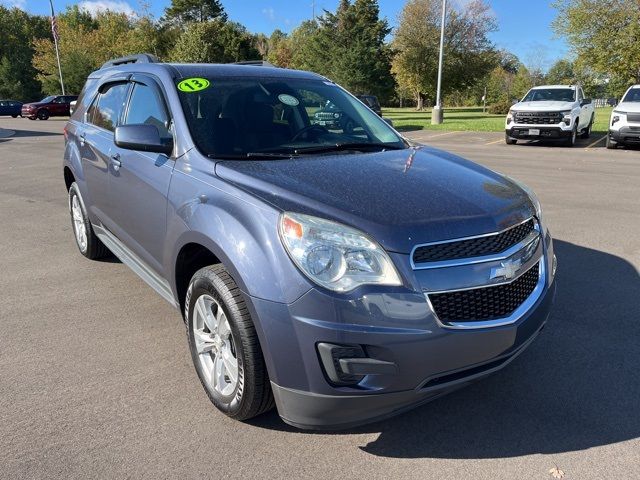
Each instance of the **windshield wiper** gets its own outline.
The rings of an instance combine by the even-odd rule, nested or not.
[[[289,159],[298,156],[294,153],[282,153],[260,152],[249,152],[249,153],[238,155],[225,155],[209,154],[208,157],[213,159],[228,160],[236,160],[259,159]]]
[[[356,151],[375,151],[398,150],[405,149],[402,147],[380,143],[367,143],[364,142],[360,143],[347,143],[327,144],[319,146],[298,148],[294,150],[294,154],[320,153],[324,152],[345,151],[353,150]]]

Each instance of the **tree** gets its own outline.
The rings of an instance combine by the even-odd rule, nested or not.
[[[172,61],[181,62],[224,63],[235,62],[245,60],[255,60],[260,58],[260,54],[253,44],[253,38],[245,28],[239,24],[220,20],[212,20],[207,22],[197,23],[192,23],[179,38],[169,56]]]
[[[392,48],[397,52],[393,60],[392,70],[401,89],[412,93],[418,105],[418,109],[422,109],[425,98],[435,98],[437,75],[437,62],[439,50],[441,2],[433,0],[410,0],[403,9],[399,18],[399,26],[395,32]],[[496,28],[496,23],[489,7],[483,0],[471,0],[460,10],[449,7],[445,28],[443,96],[453,91],[473,86],[496,65],[496,54],[487,35]]]
[[[370,93],[386,99],[393,93],[394,81],[390,73],[390,51],[384,40],[390,31],[386,20],[381,19],[377,0],[356,0],[352,3],[348,0],[341,0],[336,12],[325,11],[318,21],[306,21],[293,32],[287,46],[291,51],[291,66],[325,75],[355,93]]]
[[[566,37],[568,43],[576,57],[576,66],[580,69],[590,69],[594,72],[606,76],[614,83],[625,85],[632,83],[640,83],[640,10],[638,2],[630,0],[556,0],[554,5],[560,13],[553,23],[553,27],[557,34]]]
[[[170,6],[165,9],[164,22],[185,26],[190,23],[195,22],[206,22],[212,20],[219,20],[226,21],[227,17],[220,0],[172,0]]]
[[[576,74],[573,63],[571,61],[564,59],[560,59],[553,64],[549,69],[546,75],[546,83],[553,84],[573,84],[577,82]]]
[[[122,13],[107,11],[92,16],[74,6],[68,8],[64,13],[58,16],[59,44],[61,64],[66,91],[71,94],[80,92],[89,74],[109,59],[135,53],[146,52],[156,53],[162,56],[163,52],[159,39],[159,29],[151,17],[147,15],[132,18]],[[48,94],[61,93],[54,45],[50,37],[33,40],[34,55],[32,62],[38,73],[36,77],[42,84],[42,90]],[[109,41],[105,42],[106,37]]]
[[[0,5],[0,98],[11,98],[25,101],[38,99],[41,95],[41,84],[36,78],[37,73],[32,64],[34,49],[32,45],[32,40],[45,38],[51,35],[50,26],[46,18],[29,14],[17,8],[8,9]]]

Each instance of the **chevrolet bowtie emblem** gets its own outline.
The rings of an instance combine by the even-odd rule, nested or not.
[[[495,267],[491,269],[490,278],[491,280],[496,279],[501,279],[503,278],[507,280],[512,279],[520,269],[522,265],[522,261],[518,259],[519,260],[509,260],[502,262],[499,267]]]

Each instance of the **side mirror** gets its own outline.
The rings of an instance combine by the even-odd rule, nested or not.
[[[517,99],[512,99],[511,104],[512,106],[520,102],[519,101],[518,99]]]
[[[134,124],[132,125],[124,125],[116,127],[115,132],[115,145],[124,149],[149,152],[160,153],[170,156],[173,150],[173,141],[162,141],[158,128],[154,125],[140,124]]]
[[[592,103],[592,99],[588,98],[586,98],[581,101],[581,106],[583,106],[588,105]]]
[[[393,121],[392,119],[388,118],[383,118],[383,119],[388,125],[392,127],[394,126]]]

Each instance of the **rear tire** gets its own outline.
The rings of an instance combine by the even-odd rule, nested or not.
[[[95,260],[107,256],[110,252],[95,234],[92,226],[86,212],[85,205],[80,194],[77,184],[73,182],[69,190],[69,206],[71,217],[72,227],[76,244],[82,255],[90,259]]]
[[[44,109],[38,111],[37,116],[38,119],[43,120],[48,120],[50,115],[49,114],[48,110]]]
[[[516,145],[518,140],[511,137],[506,133],[505,134],[505,143],[508,145]]]
[[[240,290],[223,265],[213,265],[200,269],[193,277],[188,288],[185,301],[185,316],[187,323],[187,334],[192,359],[199,378],[210,400],[216,408],[231,418],[242,421],[255,417],[273,408],[274,400],[261,348],[254,325]]]

